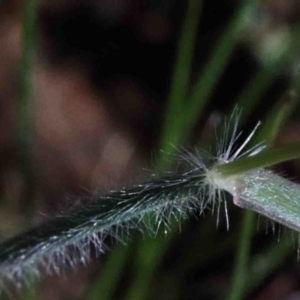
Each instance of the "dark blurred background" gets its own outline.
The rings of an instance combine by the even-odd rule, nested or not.
[[[170,85],[178,39],[187,2],[183,0],[144,1],[120,0],[44,0],[39,3],[37,26],[37,51],[34,65],[32,119],[34,132],[30,158],[30,175],[21,167],[22,151],[18,142],[18,103],[22,49],[23,3],[15,0],[7,1],[2,0],[0,4],[0,203],[0,236],[5,238],[73,204],[98,190],[104,191],[149,178],[150,172],[143,169],[152,169],[159,149],[159,142]],[[144,255],[148,257],[147,246],[141,247],[141,239],[133,235],[126,250],[126,261],[114,273],[104,272],[115,250],[97,259],[87,268],[80,267],[60,277],[48,277],[36,286],[34,294],[27,299],[92,299],[90,293],[110,277],[117,278],[109,297],[115,299],[222,299],[230,281],[236,246],[240,209],[230,208],[230,231],[226,232],[226,225],[223,220],[219,229],[215,228],[215,217],[193,219],[184,225],[180,233],[177,228],[166,245],[161,247],[162,257],[158,262],[148,283],[146,297],[128,296],[130,287],[134,287],[138,266],[133,267],[138,252],[144,249]],[[188,145],[196,144],[205,127],[211,135],[214,116],[222,117],[234,103],[236,98],[261,66],[277,55],[291,27],[300,20],[300,2],[291,0],[260,0],[255,8],[254,17],[247,20],[239,42],[209,100]],[[230,20],[237,6],[237,0],[208,1],[204,0],[198,30],[191,81],[196,81],[225,26]],[[289,244],[291,254],[283,256],[266,277],[248,293],[245,299],[300,299],[300,271],[295,248]],[[265,115],[281,94],[289,88],[299,69],[299,58],[296,52],[291,63],[273,76],[271,85],[263,94],[248,120],[250,127]],[[296,110],[279,135],[277,144],[299,139],[299,110]],[[253,240],[252,252],[255,257],[268,245],[278,240],[276,236],[259,231]],[[299,163],[287,166],[293,176],[298,175]],[[151,239],[146,234],[142,240]]]

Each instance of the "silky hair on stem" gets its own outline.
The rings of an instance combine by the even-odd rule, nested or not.
[[[0,244],[0,291],[7,291],[13,286],[19,287],[30,284],[32,280],[38,279],[44,274],[59,274],[67,268],[73,268],[80,263],[85,265],[90,261],[91,249],[98,255],[105,251],[105,237],[111,236],[118,240],[123,241],[131,229],[146,230],[155,235],[158,229],[163,226],[168,231],[172,218],[179,222],[193,214],[200,215],[207,209],[217,213],[217,224],[222,204],[225,211],[227,225],[229,229],[229,221],[224,191],[229,192],[233,197],[234,203],[243,208],[251,209],[260,213],[294,229],[300,229],[296,216],[300,212],[299,197],[299,185],[292,183],[270,171],[259,169],[230,176],[224,176],[218,170],[218,166],[232,162],[246,156],[253,156],[263,150],[264,146],[260,144],[245,151],[260,122],[245,140],[238,145],[238,140],[241,136],[238,129],[239,110],[235,109],[230,118],[223,123],[224,135],[218,143],[217,156],[198,150],[193,153],[184,150],[181,154],[186,166],[186,171],[179,174],[169,174],[145,183],[138,184],[111,192],[105,195],[98,194],[93,197],[89,203],[78,205],[43,223],[19,235]],[[289,205],[283,205],[281,201],[287,201]]]

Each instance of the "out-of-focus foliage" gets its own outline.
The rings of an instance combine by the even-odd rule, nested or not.
[[[188,6],[194,1],[173,0],[155,1],[45,1],[38,4],[35,58],[32,67],[32,96],[26,108],[30,113],[31,126],[26,129],[31,140],[28,148],[20,144],[21,118],[25,112],[20,109],[20,96],[23,18],[23,6],[17,1],[0,1],[0,177],[0,220],[0,238],[6,238],[78,201],[86,201],[95,190],[104,191],[147,178],[151,174],[142,168],[153,169],[161,148],[169,144],[161,132],[168,132],[184,145],[206,147],[208,140],[214,140],[214,126],[237,102],[244,110],[244,132],[260,119],[266,119],[288,89],[293,88],[297,94],[299,85],[299,35],[300,7],[294,0],[239,1],[215,1],[203,0],[198,14]],[[67,273],[63,276],[46,278],[29,292],[15,298],[24,299],[224,299],[229,289],[239,235],[241,211],[235,207],[230,207],[230,231],[226,231],[226,224],[222,215],[219,228],[216,228],[216,218],[208,212],[205,218],[191,220],[179,226],[175,223],[171,234],[160,233],[155,239],[133,233],[127,247],[111,244],[112,251],[99,258],[93,258],[89,267]],[[286,299],[300,289],[297,279],[300,274],[294,238],[281,230],[272,231],[270,224],[260,220],[258,229],[253,231],[247,267],[247,279],[243,299]],[[299,109],[295,108],[294,113],[278,134],[276,144],[299,139]],[[299,178],[299,163],[287,164],[288,177]],[[172,104],[172,100],[179,92],[183,96]],[[166,122],[167,109],[171,114]]]

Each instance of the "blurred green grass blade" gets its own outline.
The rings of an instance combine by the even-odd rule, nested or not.
[[[18,163],[25,181],[21,199],[20,200],[20,207],[22,212],[29,221],[32,217],[32,206],[35,186],[34,185],[34,177],[32,167],[32,161],[31,157],[33,137],[33,110],[33,71],[36,52],[37,23],[38,1],[36,0],[27,0],[24,2],[23,17],[22,56],[20,70],[20,81],[18,102],[16,104],[17,143],[17,163]]]
[[[28,217],[32,198],[32,190],[30,157],[33,129],[33,123],[32,113],[33,109],[32,98],[32,86],[33,68],[36,51],[36,30],[37,26],[36,24],[38,4],[37,0],[24,0],[23,21],[22,54],[20,73],[21,77],[19,95],[19,102],[17,106],[18,117],[17,115],[18,129],[17,133],[18,141],[19,157],[21,157],[21,163],[26,181],[26,185],[24,195],[26,202],[26,212]],[[35,287],[31,285],[22,296],[23,299],[30,300],[36,299]]]
[[[160,155],[157,162],[157,169],[162,170],[167,168],[171,161],[166,159],[166,157],[171,158],[176,148],[182,141],[182,124],[185,120],[185,105],[190,81],[193,57],[194,47],[197,36],[197,29],[199,22],[202,4],[202,1],[189,0],[183,22],[181,34],[179,39],[178,50],[175,65],[166,112],[166,117],[162,133],[160,145]],[[130,300],[136,299],[140,300],[147,296],[148,287],[156,267],[158,265],[171,238],[171,233],[168,233],[168,236],[158,236],[152,240],[147,240],[139,239],[139,244],[137,252],[137,265],[133,284],[130,288],[126,298]]]
[[[254,219],[255,216],[253,212],[245,211],[242,216],[241,224],[236,255],[235,265],[233,271],[229,293],[227,299],[230,300],[235,300],[244,299],[243,295],[245,286],[245,282],[247,279],[247,266],[249,258],[251,241],[253,231]]]
[[[183,118],[183,111],[184,105],[187,95],[191,73],[191,68],[195,42],[196,42],[198,22],[200,17],[202,1],[189,0],[183,24],[182,31],[179,40],[178,48],[172,80],[165,121],[161,140],[160,149],[164,150],[160,155],[157,164],[158,168],[162,169],[167,167],[167,161],[164,156],[167,154],[169,158],[174,149],[173,145],[177,145],[180,140],[179,136],[181,123],[180,123]],[[140,239],[138,247],[138,255],[140,263],[138,268],[136,268],[136,276],[127,296],[128,299],[141,299],[142,295],[146,295],[147,287],[152,276],[155,268],[163,253],[162,249],[168,245],[167,239],[156,238],[158,240],[146,240]],[[153,254],[152,256],[147,258],[147,260],[143,260],[145,256],[149,252]],[[109,260],[115,260],[114,255]],[[114,261],[108,263],[114,265]]]
[[[22,300],[32,300],[37,299],[37,295],[36,290],[34,287],[28,287],[22,295]]]
[[[293,91],[295,93],[295,97],[299,97],[300,91],[300,76],[295,75],[292,80],[291,87],[291,91]]]
[[[21,66],[21,72],[20,97],[20,102],[18,105],[18,113],[19,111],[18,119],[19,125],[18,130],[20,142],[21,144],[26,145],[30,144],[32,136],[32,81],[33,65],[35,54],[36,32],[37,0],[26,0],[24,3],[23,26],[23,44]]]
[[[279,242],[272,243],[272,246],[252,259],[249,266],[248,279],[249,284],[245,288],[248,293],[258,287],[261,282],[276,269],[278,265],[282,264],[286,257],[292,250],[287,245],[291,237],[287,235]],[[290,90],[283,96],[279,102],[271,112],[266,119],[264,128],[258,133],[258,140],[265,136],[266,142],[267,145],[271,145],[273,140],[276,138],[276,132],[278,132],[280,127],[291,113],[295,107],[295,106],[299,104],[299,99],[294,90]]]
[[[170,272],[160,272],[159,277],[155,279],[156,284],[155,288],[151,289],[148,299],[157,299],[170,300],[174,300],[181,299],[180,296],[182,288],[182,284],[179,277],[174,276],[170,276]]]
[[[108,260],[102,267],[102,269],[98,277],[94,282],[86,299],[92,300],[96,300],[100,299],[103,300],[107,300],[112,299],[113,292],[115,287],[116,287],[121,275],[127,260],[129,251],[129,247],[122,244],[118,244],[114,249],[109,256]]]
[[[299,48],[300,32],[300,25],[296,23],[291,30],[290,42],[283,52],[280,57],[273,61],[274,62],[262,63],[262,64],[257,72],[250,81],[237,98],[234,105],[243,108],[243,113],[244,117],[249,116],[258,103],[262,96],[268,89],[272,83],[274,79],[285,69],[291,67],[292,60],[294,60]]]
[[[278,133],[282,125],[294,109],[299,103],[299,99],[296,95],[294,91],[290,90],[286,92],[271,110],[265,119],[262,128],[258,132],[255,137],[255,142],[259,143],[261,140],[267,146],[271,146],[275,140]]]
[[[231,283],[227,299],[230,300],[238,300],[244,298],[245,289],[247,288],[246,281],[248,282],[248,265],[250,253],[251,239],[252,239],[255,222],[255,213],[247,210],[243,212],[237,250],[236,255],[235,264],[232,276]],[[272,146],[280,128],[291,113],[296,101],[296,97],[291,97],[288,102],[286,97],[282,97],[274,108],[268,115],[261,129],[258,134],[254,139],[252,143],[254,145],[264,140],[267,146]],[[299,150],[299,155],[300,153],[300,147]]]
[[[251,260],[247,274],[247,280],[248,284],[246,287],[246,292],[247,294],[259,287],[264,280],[283,264],[286,257],[293,251],[290,245],[291,237],[290,235],[286,234],[283,238],[278,241],[273,242],[271,246],[264,251],[257,255]]]
[[[182,258],[178,264],[176,272],[179,274],[187,272],[191,269],[195,268],[195,266],[201,266],[214,260],[216,260],[222,256],[231,249],[237,239],[236,232],[234,231],[229,231],[223,236],[221,240],[217,234],[216,225],[216,221],[214,217],[212,220],[212,224],[202,223],[199,229],[195,239],[198,238],[203,241],[205,241],[205,247],[199,251],[199,247],[191,245],[191,249],[188,253],[188,255]],[[216,240],[218,240],[218,247],[215,247]]]
[[[37,299],[37,296],[36,289],[30,286],[26,286],[28,287],[22,287],[20,290],[16,291],[7,291],[7,293],[4,293],[2,289],[1,293],[0,298],[2,300],[10,300],[14,299],[27,300],[32,300]],[[28,280],[28,284],[30,281],[31,280]],[[14,297],[15,296],[17,297]]]
[[[235,47],[237,40],[237,36],[243,22],[243,18],[250,5],[254,1],[243,1],[237,9],[235,14],[221,36],[219,41],[216,44],[216,48],[207,64],[204,68],[203,72],[200,76],[192,92],[190,101],[187,105],[186,113],[183,117],[184,122],[182,126],[183,128],[180,127],[181,122],[177,123],[180,125],[174,126],[174,130],[181,131],[180,135],[184,136],[188,136],[190,130],[195,124],[205,105],[208,101],[212,91],[222,74]],[[176,146],[179,139],[179,135],[178,140],[170,138],[168,142],[173,141]],[[174,114],[171,109],[169,116],[175,120]]]
[[[213,90],[227,65],[238,40],[238,34],[240,31],[244,22],[245,14],[253,3],[255,1],[247,0],[242,0],[239,6],[224,31],[221,35],[220,39],[216,42],[216,46],[212,54],[204,68],[192,91],[185,119],[187,125],[185,129],[184,134],[192,127],[195,125],[203,108],[208,101],[211,95]]]
[[[189,0],[187,4],[187,8],[183,22],[179,40],[177,54],[172,79],[170,89],[169,98],[167,104],[164,127],[163,127],[160,146],[160,149],[170,153],[174,151],[174,146],[179,144],[181,139],[180,133],[181,133],[182,122],[184,121],[185,109],[185,103],[187,96],[190,80],[195,43],[197,38],[197,30],[201,11],[202,1]],[[164,153],[163,151],[158,162],[159,165],[162,165],[164,161]]]
[[[133,283],[129,290],[128,295],[123,299],[130,300],[139,300],[146,299],[156,267],[160,263],[161,259],[164,255],[172,235],[168,232],[167,236],[164,232],[159,232],[155,238],[146,240],[140,239],[135,259],[135,263],[136,273]]]
[[[249,114],[250,115],[253,110],[257,105],[262,96],[267,90],[270,86],[276,75],[278,75],[281,68],[277,64],[270,66],[261,66],[258,71],[250,81],[247,86],[240,94],[235,102],[237,106],[243,108],[243,115],[246,119]]]

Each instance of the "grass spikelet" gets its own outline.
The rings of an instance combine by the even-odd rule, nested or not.
[[[226,176],[219,172],[218,166],[235,162],[241,158],[253,156],[259,153],[265,147],[260,144],[248,150],[246,148],[257,130],[259,123],[242,143],[237,143],[241,136],[238,129],[239,110],[235,109],[229,120],[225,120],[223,139],[218,141],[217,157],[198,150],[194,152],[182,151],[181,158],[185,163],[186,168],[184,172],[177,174],[173,174],[144,183],[138,184],[111,192],[106,195],[96,195],[88,204],[81,204],[15,237],[0,244],[0,291],[13,286],[20,287],[24,284],[29,284],[31,280],[40,278],[42,274],[59,274],[64,270],[75,267],[79,264],[86,264],[90,261],[92,247],[98,256],[105,251],[105,238],[110,235],[117,240],[123,241],[131,229],[150,232],[155,235],[161,226],[168,230],[172,218],[179,222],[194,214],[200,215],[207,209],[217,213],[217,225],[219,221],[220,209],[224,205],[227,224],[229,230],[229,221],[224,191],[229,192],[233,197],[234,203],[243,208],[251,209],[294,229],[300,230],[300,224],[295,220],[300,211],[298,197],[299,186],[294,184],[270,171],[259,169]]]

